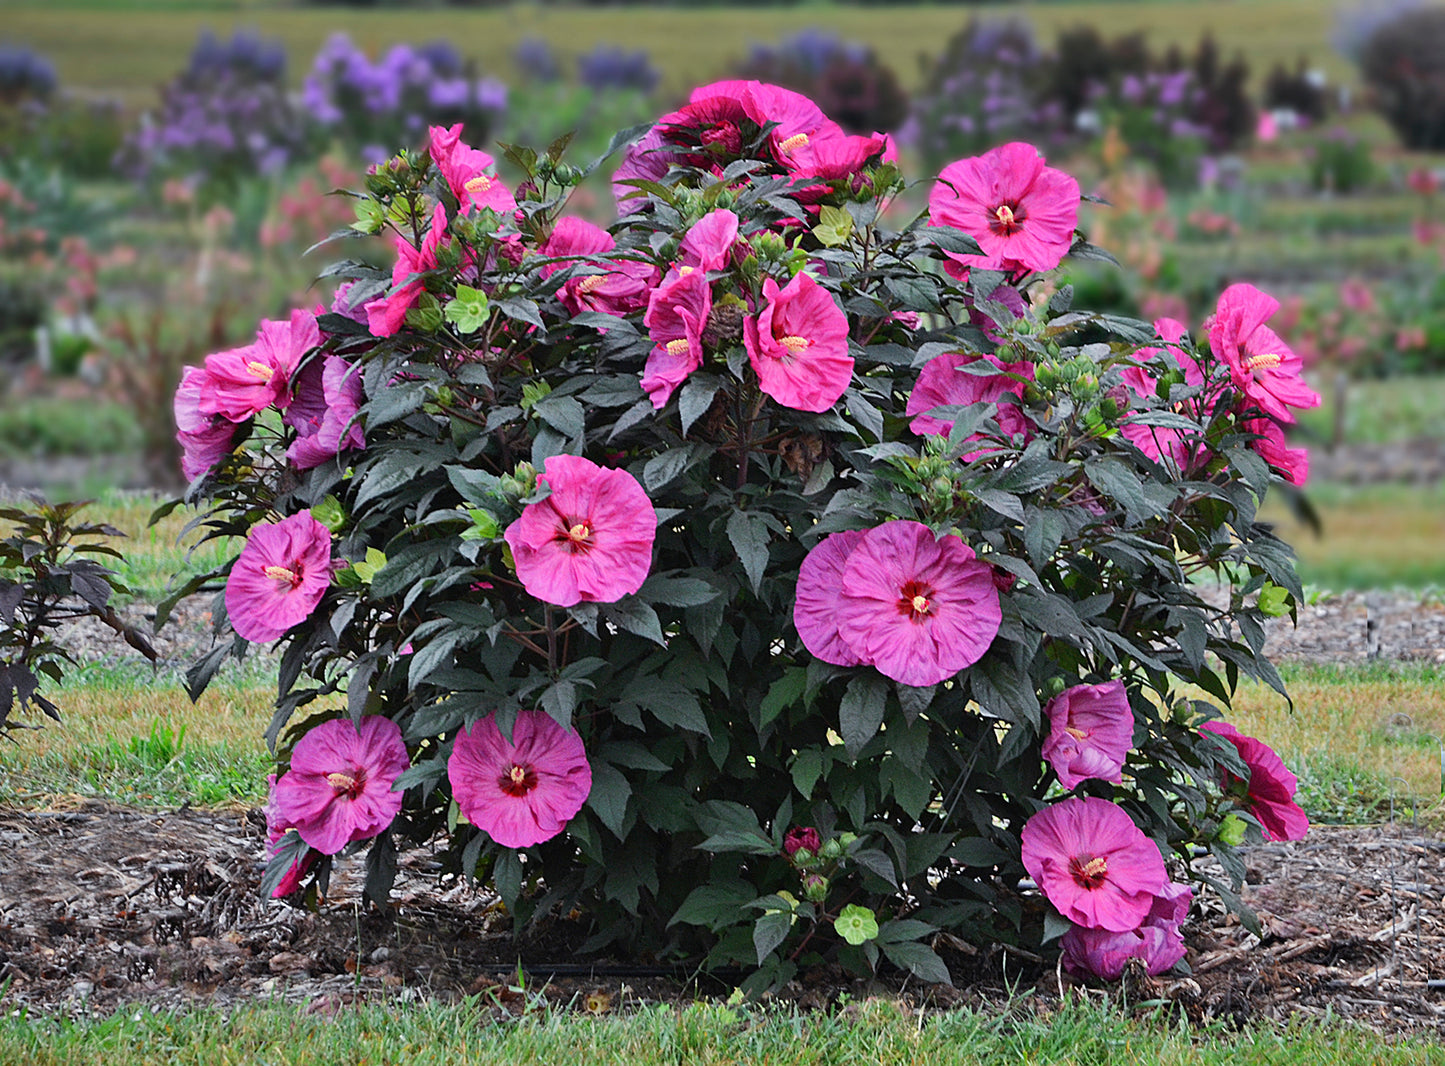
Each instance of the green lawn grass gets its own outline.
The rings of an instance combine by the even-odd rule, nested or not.
[[[519,73],[511,59],[516,44],[529,37],[545,38],[565,61],[601,42],[648,50],[664,77],[664,91],[673,97],[690,86],[720,76],[755,43],[766,43],[806,27],[820,27],[871,44],[910,89],[919,81],[919,55],[932,55],[973,16],[1028,18],[1046,43],[1061,29],[1089,22],[1115,35],[1144,30],[1156,48],[1178,44],[1191,50],[1205,31],[1213,32],[1227,56],[1243,49],[1258,80],[1278,61],[1291,66],[1303,55],[1337,81],[1353,81],[1353,70],[1328,43],[1332,20],[1316,0],[1253,0],[1246,4],[1108,2],[1016,5],[993,3],[959,7],[919,4],[860,7],[817,3],[766,11],[710,6],[572,8],[518,4],[495,9],[308,9],[261,2],[196,4],[169,0],[8,0],[4,36],[49,55],[64,86],[118,92],[131,107],[153,104],[156,85],[180,69],[202,27],[223,35],[247,27],[283,41],[289,50],[291,79],[299,83],[327,35],[343,28],[366,49],[378,50],[398,42],[446,38],[487,72],[513,82]]]
[[[680,1008],[653,1006],[602,1018],[540,1008],[500,1024],[484,1000],[452,1006],[421,1004],[398,1010],[377,1006],[344,1007],[332,1018],[273,1003],[234,1010],[204,1009],[184,1014],[123,1012],[103,1021],[9,1015],[0,1021],[0,1062],[45,1066],[152,1066],[220,1066],[266,1064],[396,1063],[417,1066],[484,1063],[714,1064],[856,1064],[912,1066],[918,1062],[1004,1066],[1026,1063],[1088,1066],[1206,1064],[1237,1066],[1413,1066],[1445,1062],[1445,1046],[1422,1038],[1387,1039],[1362,1028],[1311,1024],[1232,1031],[1218,1024],[1199,1029],[1167,1021],[1156,1011],[1128,1013],[1117,1006],[1073,1003],[1053,1011],[1020,1002],[1008,1012],[953,1011],[925,1016],[904,1010],[892,1002],[869,999],[832,1016],[699,1003]]]

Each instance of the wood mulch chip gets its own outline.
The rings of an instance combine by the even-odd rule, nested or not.
[[[259,813],[188,810],[151,813],[90,802],[69,810],[0,810],[0,1005],[82,1017],[141,1005],[161,1010],[204,1004],[226,1007],[277,998],[326,1013],[358,1000],[454,999],[477,993],[490,1011],[520,1011],[529,1000],[514,989],[519,957],[533,995],[582,1011],[729,993],[727,980],[698,985],[646,966],[576,957],[573,923],[560,920],[544,938],[516,947],[493,895],[444,877],[426,848],[404,852],[390,905],[381,911],[362,902],[360,860],[338,860],[328,897],[315,914],[258,896],[266,833]],[[1307,841],[1248,848],[1245,898],[1262,918],[1264,937],[1252,935],[1205,889],[1187,927],[1191,978],[1126,977],[1128,999],[1166,1000],[1195,1021],[1218,1017],[1240,1024],[1328,1014],[1389,1032],[1428,1031],[1445,1035],[1445,842],[1415,825],[1313,828]],[[924,987],[895,974],[873,989],[829,969],[803,974],[779,996],[804,1008],[825,1007],[878,990],[932,1007],[1000,1004],[1023,982],[1034,984],[1041,999],[1104,993],[1010,953],[968,954],[940,940],[959,987]]]

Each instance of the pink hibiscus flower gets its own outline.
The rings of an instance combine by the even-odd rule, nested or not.
[[[982,658],[998,631],[1003,616],[990,565],[977,560],[973,551],[956,536],[937,538],[927,526],[911,521],[890,521],[867,532],[851,551],[844,567],[836,622],[840,637],[860,659],[894,680],[913,686],[927,686],[943,681]]]
[[[519,518],[508,526],[504,535],[513,552],[518,579],[532,596],[557,606],[570,607],[579,602],[613,602],[638,590],[648,575],[657,521],[655,510],[640,484],[625,470],[603,468],[579,456],[559,455],[548,458],[537,480],[551,488],[549,497],[526,506]]]
[[[759,315],[744,320],[744,341],[751,365],[758,376],[761,390],[786,407],[811,412],[826,411],[841,397],[851,380],[855,360],[848,354],[848,320],[827,289],[805,273],[798,274],[781,290],[772,278],[763,280],[764,307]]]
[[[963,406],[980,402],[997,403],[996,419],[1003,434],[1010,436],[1023,435],[1026,440],[1032,435],[1032,426],[1019,404],[998,402],[1007,394],[1022,399],[1025,383],[1007,375],[1033,380],[1034,365],[1027,361],[1004,363],[992,354],[944,353],[925,364],[909,396],[905,412],[913,417],[909,427],[920,436],[928,434],[948,435],[953,428],[954,420],[929,414],[935,408],[946,406]],[[1000,371],[995,374],[978,374],[960,368],[984,360]],[[971,462],[988,453],[986,449],[963,455],[964,461]],[[982,434],[972,434],[969,439],[982,440]]]
[[[349,843],[376,836],[390,825],[401,807],[404,793],[392,791],[392,785],[410,763],[398,724],[387,718],[374,714],[363,718],[358,728],[349,718],[331,719],[308,731],[296,744],[292,752],[289,771],[276,781],[272,803],[277,819],[295,828],[303,840],[321,854],[336,854]]]
[[[406,313],[417,301],[425,286],[421,279],[410,280],[414,274],[426,273],[438,266],[437,251],[446,236],[446,218],[444,206],[438,203],[434,211],[431,226],[418,249],[399,234],[395,241],[397,260],[393,269],[392,290],[386,297],[367,302],[365,306],[370,332],[377,337],[390,337],[397,333],[404,322]]]
[[[1239,791],[1239,786],[1244,785],[1244,798],[1250,812],[1260,823],[1266,839],[1273,841],[1301,840],[1306,836],[1309,826],[1307,815],[1294,799],[1298,786],[1297,779],[1273,750],[1260,740],[1242,734],[1231,724],[1221,721],[1208,721],[1201,726],[1201,730],[1220,736],[1234,745],[1250,773],[1247,784],[1227,774],[1224,784],[1227,790]]]
[[[1044,707],[1052,728],[1042,747],[1042,756],[1054,769],[1062,786],[1069,789],[1090,778],[1120,783],[1126,755],[1132,747],[1134,720],[1123,681],[1116,680],[1096,685],[1078,685],[1064,690]]]
[[[712,306],[710,285],[703,271],[685,265],[670,274],[651,294],[643,321],[655,345],[645,364],[641,385],[656,409],[661,409],[688,376],[703,364],[702,332],[706,325]]]
[[[220,416],[203,414],[200,410],[201,388],[207,374],[202,368],[186,367],[174,398],[173,405],[178,431],[176,438],[182,449],[181,468],[187,482],[209,472],[231,449],[236,431],[235,424]]]
[[[1184,957],[1186,950],[1180,930],[1194,895],[1188,886],[1171,882],[1155,898],[1153,906],[1141,925],[1135,930],[1120,932],[1074,926],[1062,937],[1063,964],[1071,973],[1092,975],[1107,980],[1115,980],[1121,977],[1130,959],[1138,959],[1148,975],[1158,975],[1171,969]]]
[[[827,663],[842,666],[860,666],[864,661],[842,637],[839,631],[839,612],[844,586],[843,574],[849,557],[864,537],[864,531],[846,531],[827,536],[810,551],[801,564],[795,593],[794,622],[804,645],[813,656]]]
[[[520,710],[513,725],[509,742],[502,734],[493,712],[457,734],[448,765],[448,776],[454,797],[466,818],[504,847],[525,848],[553,838],[580,811],[590,791],[592,775],[581,739],[574,731],[563,728],[542,710]]]
[[[310,615],[324,595],[330,583],[332,568],[330,531],[308,512],[301,512],[277,522],[254,525],[225,585],[225,607],[235,632],[247,640],[260,643],[275,640]]]
[[[268,774],[268,798],[265,814],[267,827],[269,853],[274,856],[286,833],[296,827],[277,809],[275,788],[276,777]],[[278,899],[287,897],[298,891],[305,876],[315,861],[317,853],[308,849],[301,858],[293,862],[271,893],[271,898]]]
[[[1265,323],[1280,306],[1278,301],[1249,284],[1239,283],[1228,287],[1220,296],[1215,313],[1206,324],[1211,349],[1230,369],[1233,382],[1243,393],[1247,401],[1280,422],[1289,423],[1296,419],[1289,408],[1311,408],[1319,405],[1322,398],[1302,381],[1303,361]]]
[[[1031,816],[1021,832],[1023,864],[1042,892],[1067,920],[1088,928],[1127,932],[1139,927],[1154,905],[1156,895],[1164,892],[1170,881],[1159,849],[1142,833],[1123,809],[1105,799],[1070,797]]]
[[[337,356],[328,355],[321,359],[313,359],[298,376],[294,400],[282,421],[297,430],[297,437],[287,451],[288,458],[300,470],[310,469],[348,449],[363,449],[365,444],[362,428],[355,418],[363,399],[360,368]]]
[[[215,415],[234,423],[244,422],[269,407],[283,408],[289,399],[288,380],[289,368],[277,362],[275,350],[254,343],[243,347],[206,355],[199,385],[198,411],[203,415]]]
[[[724,209],[715,209],[704,216],[689,229],[680,246],[681,260],[683,264],[705,272],[725,268],[738,241],[739,229],[739,218],[734,212]]]
[[[474,208],[490,209],[503,216],[511,215],[517,205],[512,193],[495,174],[495,160],[487,153],[467,145],[460,140],[463,124],[458,123],[448,128],[430,126],[430,153],[458,201],[460,214],[466,214]]]
[[[1196,458],[1201,458],[1208,452],[1181,430],[1144,424],[1128,418],[1121,424],[1121,434],[1155,462],[1171,461],[1179,469],[1188,468]],[[1132,356],[1141,362],[1151,361],[1161,355],[1168,355],[1184,373],[1186,386],[1201,386],[1205,384],[1204,371],[1193,357],[1181,344],[1189,331],[1184,324],[1171,318],[1160,318],[1152,324],[1166,344],[1164,348],[1148,347],[1138,349]],[[1152,402],[1157,401],[1157,380],[1148,368],[1142,365],[1123,368],[1121,374],[1124,384],[1140,398]],[[1217,395],[1217,388],[1193,402],[1193,406],[1209,409]]]
[[[1033,145],[1016,142],[997,147],[983,155],[954,162],[943,169],[929,196],[930,224],[951,226],[975,237],[982,250],[982,256],[949,255],[961,265],[1012,272],[1047,271],[1057,267],[1072,245],[1081,198],[1077,181],[1066,173],[1046,166],[1044,159]]]
[[[574,314],[591,311],[621,316],[645,307],[659,275],[656,268],[646,262],[619,258],[608,262],[601,272],[570,278],[559,294],[559,299]],[[601,255],[615,249],[615,240],[602,228],[584,220],[568,216],[560,219],[541,251],[544,256],[552,257]],[[540,272],[545,277],[568,267],[565,263],[544,264]]]
[[[1244,419],[1240,427],[1247,432],[1259,434],[1258,438],[1251,442],[1251,447],[1278,473],[1287,481],[1297,486],[1303,486],[1308,478],[1309,466],[1309,454],[1306,448],[1288,448],[1284,429],[1275,420],[1268,418]]]

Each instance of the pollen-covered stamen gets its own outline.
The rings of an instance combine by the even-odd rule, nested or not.
[[[1284,356],[1278,353],[1264,353],[1260,354],[1245,354],[1243,361],[1244,368],[1248,372],[1253,372],[1257,370],[1272,369],[1279,367],[1284,360]]]
[[[1090,734],[1086,731],[1070,726],[1064,730],[1072,737],[1077,740],[1087,739]]]
[[[1107,860],[1101,856],[1086,859],[1079,857],[1072,858],[1069,862],[1069,871],[1075,882],[1084,888],[1092,890],[1100,888],[1104,883],[1108,871]]]
[[[359,793],[361,783],[358,778],[341,772],[334,772],[326,775],[327,782],[338,795],[347,794],[353,798]]]
[[[788,335],[777,338],[777,342],[792,356],[797,356],[807,349],[812,342],[807,338],[795,335]]]
[[[593,531],[588,521],[584,520],[571,525],[557,539],[567,541],[567,546],[574,552],[581,552],[591,548],[593,543]]]
[[[276,565],[269,565],[263,568],[263,575],[270,579],[287,582],[294,588],[300,584],[301,578],[299,571]]]
[[[594,274],[587,276],[580,280],[577,287],[577,291],[583,294],[588,294],[594,291],[607,281],[608,274]]]
[[[496,183],[496,179],[486,174],[482,173],[466,180],[463,184],[463,189],[474,197],[485,194]]]
[[[779,143],[779,150],[784,153],[790,153],[798,148],[806,146],[809,142],[808,134],[800,132],[789,137]]]
[[[691,345],[690,341],[685,338],[677,338],[666,343],[665,348],[668,355],[675,357],[685,355],[690,351]]]
[[[522,797],[537,787],[538,779],[536,772],[529,766],[514,764],[505,773],[499,777],[498,784],[506,794],[515,797]]]
[[[251,360],[246,365],[246,369],[253,375],[263,381],[269,381],[273,376],[275,372],[275,368],[270,364],[257,360]]]
[[[932,599],[934,592],[932,587],[920,582],[911,580],[907,582],[900,588],[897,606],[899,613],[916,623],[920,623],[929,616],[936,613],[936,602]]]
[[[989,223],[990,230],[996,234],[1004,236],[1009,236],[1021,230],[1023,218],[1017,206],[1005,203],[997,206]]]

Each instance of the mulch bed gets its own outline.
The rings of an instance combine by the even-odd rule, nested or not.
[[[261,899],[258,890],[266,834],[257,812],[180,811],[154,814],[92,802],[69,811],[0,811],[0,980],[0,1010],[20,1007],[72,1015],[101,1014],[140,1004],[173,1009],[199,1003],[225,1007],[277,997],[325,1013],[361,999],[452,999],[477,992],[500,1013],[522,1009],[528,999],[512,989],[520,957],[530,987],[555,1004],[588,1010],[728,993],[726,982],[699,986],[636,964],[577,959],[570,923],[560,920],[544,938],[517,947],[491,894],[442,877],[424,848],[405,853],[390,906],[381,912],[362,903],[359,860],[339,861],[326,902],[314,913]],[[1219,1016],[1237,1024],[1328,1014],[1387,1031],[1445,1032],[1445,842],[1414,825],[1314,828],[1307,841],[1249,848],[1246,899],[1263,919],[1263,939],[1248,933],[1217,899],[1204,895],[1188,928],[1192,978],[1130,980],[1129,1000],[1167,1000],[1196,1021]],[[1001,1003],[1022,981],[1034,983],[1042,1000],[1078,993],[1063,974],[1002,953],[969,956],[939,944],[959,981],[959,988],[923,987],[898,975],[880,989],[921,1006]],[[827,971],[803,975],[779,996],[808,1009],[879,990]]]

